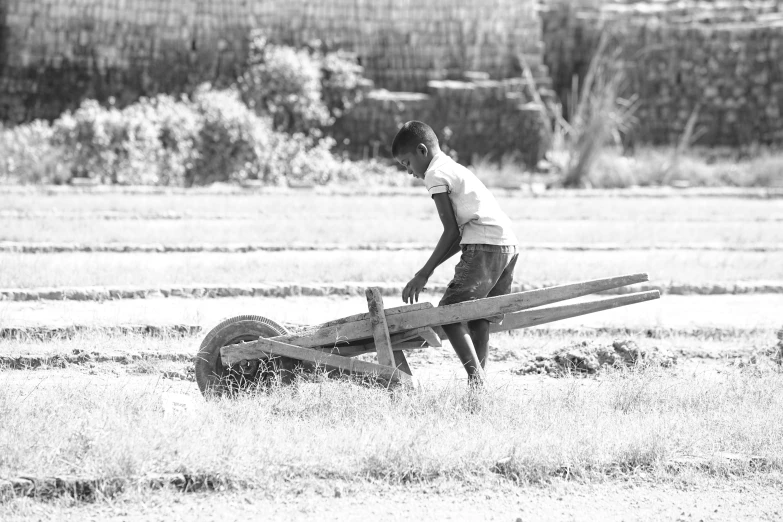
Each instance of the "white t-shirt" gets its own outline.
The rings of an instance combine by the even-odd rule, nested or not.
[[[425,185],[430,195],[446,192],[449,196],[461,234],[461,244],[518,245],[517,239],[512,229],[511,221],[501,209],[496,200],[482,182],[468,169],[457,163],[442,151],[435,154],[424,176]]]

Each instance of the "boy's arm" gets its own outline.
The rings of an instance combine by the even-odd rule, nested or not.
[[[452,205],[446,192],[432,195],[444,230],[432,254],[422,269],[418,271],[412,280],[408,283],[403,291],[402,297],[404,302],[417,302],[419,294],[424,287],[428,279],[437,267],[460,250],[460,233]]]

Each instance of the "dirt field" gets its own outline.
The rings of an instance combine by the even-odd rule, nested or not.
[[[639,481],[604,484],[578,484],[558,481],[545,487],[512,487],[502,484],[492,484],[486,489],[465,488],[462,484],[445,483],[416,487],[391,488],[386,486],[322,481],[293,483],[283,492],[263,492],[192,494],[163,493],[98,505],[57,505],[22,502],[6,520],[56,519],[61,520],[105,520],[128,522],[154,521],[167,522],[195,520],[232,522],[257,518],[272,521],[342,520],[356,522],[367,520],[402,521],[418,518],[425,520],[482,520],[529,521],[600,520],[612,522],[629,521],[778,521],[783,514],[779,485],[738,479],[728,486],[723,480],[698,480],[675,485],[657,485]]]
[[[0,338],[0,519],[188,520],[194,517],[228,520],[258,516],[270,520],[402,518],[518,520],[779,520],[783,514],[780,487],[783,482],[783,382],[775,352],[782,323],[783,293],[741,295],[663,295],[663,299],[492,337],[487,395],[475,396],[464,386],[464,373],[449,346],[409,353],[419,388],[393,395],[347,382],[308,381],[227,402],[205,403],[194,384],[190,359],[206,331],[227,316],[253,312],[285,323],[314,324],[367,310],[364,296],[187,299],[161,298],[102,301],[0,301],[0,330],[17,332]],[[434,207],[425,196],[355,197],[301,194],[295,195],[236,196],[0,195],[0,242],[87,244],[314,244],[317,250],[238,253],[0,253],[0,288],[272,282],[405,282],[429,254],[423,249],[318,251],[317,244],[435,243],[439,229]],[[751,282],[783,280],[783,199],[695,198],[539,198],[503,196],[500,203],[510,213],[522,242],[560,244],[564,248],[523,250],[517,279],[565,282],[647,271],[652,281]],[[646,353],[671,356],[677,363],[604,370],[593,376],[530,374],[530,362],[569,351],[611,347],[616,340],[631,341]],[[3,480],[53,475],[126,480],[123,491],[80,502],[67,495],[51,499],[7,496]],[[148,474],[178,474],[209,476],[211,487],[194,493],[144,486]],[[119,325],[201,327],[196,334],[116,333]],[[437,271],[432,282],[447,282],[456,259]],[[427,293],[421,299],[436,303],[440,295]],[[399,299],[388,295],[386,306],[400,305]],[[620,247],[609,252],[598,247],[609,243]],[[665,242],[669,250],[648,250]]]

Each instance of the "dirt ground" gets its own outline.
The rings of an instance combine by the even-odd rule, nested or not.
[[[777,521],[783,519],[783,497],[780,493],[780,485],[747,481],[717,482],[702,480],[694,484],[664,485],[641,481],[630,483],[581,484],[557,482],[545,487],[518,487],[495,484],[485,488],[472,488],[446,483],[412,487],[398,487],[326,481],[316,481],[292,484],[285,492],[243,492],[199,494],[184,494],[165,492],[92,504],[46,504],[24,499],[0,508],[0,517],[7,521],[26,520],[120,521],[127,522],[154,521],[238,521],[251,520],[284,521],[337,520],[346,521],[473,520],[526,521],[734,521],[744,520]]]

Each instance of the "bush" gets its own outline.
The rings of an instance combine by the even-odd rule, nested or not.
[[[260,115],[269,115],[272,119],[275,130],[293,133],[312,133],[318,136],[323,128],[332,125],[334,120],[353,108],[361,99],[368,82],[363,76],[364,68],[357,64],[354,56],[344,51],[325,53],[270,44],[261,32],[255,31],[251,35],[247,70],[238,81],[244,101]]]
[[[36,120],[30,123],[11,128],[0,128],[0,180],[6,183],[59,184],[66,180],[70,175],[63,163],[61,148],[51,144],[52,128],[46,121]]]
[[[264,168],[264,158],[269,156],[272,129],[268,121],[261,118],[243,104],[237,92],[229,90],[223,91],[212,90],[207,86],[201,86],[193,95],[193,105],[199,116],[200,123],[196,137],[196,150],[191,168],[187,172],[185,179],[185,186],[202,185],[220,181],[242,181],[250,179],[259,179],[271,184],[279,181],[277,175],[268,175]]]
[[[183,186],[187,173],[193,169],[197,138],[202,125],[201,117],[187,99],[178,100],[169,95],[159,95],[151,99],[143,98],[123,111],[126,118],[133,120],[144,118],[154,127],[158,143],[154,148],[157,157],[154,163],[157,170],[155,184],[166,186]]]
[[[288,180],[301,184],[322,184],[337,179],[355,178],[361,169],[331,155],[334,140],[322,137],[322,130],[359,101],[365,88],[362,68],[346,53],[324,53],[271,45],[256,31],[251,44],[248,70],[239,81],[239,90],[213,90],[207,85],[198,87],[191,100],[162,95],[150,99],[144,98],[121,110],[112,105],[104,107],[94,100],[85,101],[75,112],[66,112],[50,126],[40,121],[0,133],[0,152],[5,159],[0,166],[0,174],[8,181],[19,180],[36,183],[64,182],[71,178],[82,178],[113,184],[194,186],[226,181],[241,182],[256,180],[266,184],[278,184]]]
[[[73,177],[84,178],[98,178],[101,182],[116,184],[148,184],[157,182],[157,170],[155,166],[159,145],[154,126],[139,114],[135,114],[131,111],[125,114],[114,107],[105,108],[92,99],[84,102],[74,113],[67,112],[54,122],[53,143],[61,146],[64,154],[70,166]]]
[[[103,183],[122,184],[193,186],[222,182],[258,181],[268,185],[280,184],[288,180],[299,183],[322,184],[337,178],[344,164],[330,153],[334,141],[303,133],[285,134],[274,131],[270,119],[258,115],[244,104],[236,90],[214,90],[205,84],[197,89],[191,101],[185,98],[179,100],[163,95],[150,99],[142,99],[122,110],[100,106],[96,101],[85,101],[75,113],[66,113],[56,121],[49,137],[41,133],[38,139],[61,151],[70,176],[93,179]]]
[[[342,51],[327,53],[322,60],[322,98],[332,117],[338,118],[350,110],[361,101],[368,82],[363,76],[364,68],[356,63],[355,56]]]
[[[326,106],[322,100],[321,69],[319,61],[306,51],[283,46],[269,45],[262,35],[255,33],[251,41],[249,53],[249,67],[240,79],[239,83],[244,101],[260,115],[271,115],[275,129],[287,132],[301,132],[330,125],[333,121]]]
[[[260,117],[242,103],[237,91],[215,91],[203,88],[196,92],[193,102],[202,120],[202,125],[198,136],[194,163],[186,182],[186,186],[207,184],[219,181],[244,182],[249,181],[259,181],[268,186],[290,181],[300,184],[324,184],[336,178],[341,162],[330,153],[334,140],[301,133],[287,134],[274,131],[268,118]]]
[[[191,166],[194,147],[195,136],[200,126],[199,117],[187,101],[179,101],[168,95],[161,95],[151,99],[144,98],[120,111],[113,106],[103,107],[94,100],[85,101],[74,113],[67,112],[55,121],[51,138],[52,144],[60,147],[73,177],[95,179],[105,183],[129,185],[182,185],[184,177]]]

